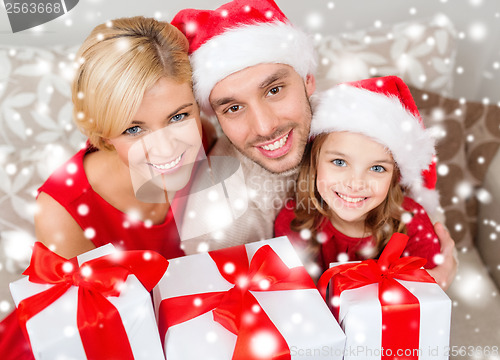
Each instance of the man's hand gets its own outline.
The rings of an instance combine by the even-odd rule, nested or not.
[[[434,229],[439,239],[441,247],[441,256],[442,261],[434,268],[427,271],[445,291],[452,283],[457,271],[458,263],[456,256],[456,251],[455,244],[448,231],[443,224],[438,222],[434,224]]]

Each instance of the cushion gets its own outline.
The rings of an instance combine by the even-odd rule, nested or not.
[[[5,270],[13,272],[27,266],[34,234],[33,215],[36,210],[35,203],[36,190],[56,167],[66,160],[83,145],[85,139],[73,124],[70,84],[72,73],[75,48],[60,47],[48,49],[10,46],[0,46],[0,125],[1,135],[0,145],[0,231],[0,253],[15,254],[6,257]]]
[[[437,166],[438,177],[437,188],[441,197],[441,205],[444,209],[447,226],[458,247],[471,247],[477,231],[477,201],[488,201],[488,197],[481,188],[487,169],[500,146],[500,108],[496,105],[492,105],[469,101],[448,98],[433,92],[425,91],[409,86],[427,128],[432,128],[437,140],[436,150],[438,159]]]
[[[500,290],[500,269],[499,265],[500,243],[499,239],[500,231],[500,189],[498,175],[500,172],[500,150],[495,156],[492,161],[487,172],[483,183],[484,189],[489,191],[482,196],[486,195],[492,201],[486,201],[479,206],[478,217],[478,231],[475,244],[482,258],[484,263],[496,285]]]
[[[420,89],[424,89],[444,95],[451,94],[457,45],[457,35],[449,19],[444,15],[437,15],[432,18],[363,30],[338,36],[324,36],[317,41],[316,47],[318,51],[319,63],[317,74],[318,89],[326,89],[338,83],[363,79],[378,76],[396,75],[400,77],[408,84]]]

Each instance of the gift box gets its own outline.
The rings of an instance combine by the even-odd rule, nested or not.
[[[421,267],[426,263],[425,259],[414,257],[400,257],[406,245],[408,239],[406,235],[395,233],[386,246],[379,259],[338,265],[334,265],[323,274],[318,283],[318,287],[324,298],[329,283],[329,303],[334,314],[346,335],[345,359],[448,359],[451,313],[451,300],[429,274]]]
[[[287,238],[281,237],[200,254],[193,255],[171,260],[168,269],[153,291],[153,298],[166,358],[170,360],[207,359],[223,360],[228,359],[342,359],[345,336],[323,300]]]
[[[10,289],[17,308],[21,327],[29,339],[35,359],[164,359],[163,352],[155,319],[150,292],[166,270],[168,262],[157,253],[146,251],[117,251],[109,244],[68,260],[56,255],[40,243],[35,243],[30,265],[24,274],[28,276],[10,284]]]

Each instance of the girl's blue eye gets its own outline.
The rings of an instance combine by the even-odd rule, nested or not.
[[[386,171],[386,170],[383,166],[379,165],[375,165],[371,167],[371,170],[377,172],[381,173]]]
[[[186,113],[181,113],[183,114],[177,114],[175,115],[171,118],[170,123],[173,123],[178,122],[183,120],[187,115]]]
[[[127,129],[123,132],[123,134],[132,135],[132,136],[137,135],[142,131],[141,127],[137,126],[134,126]]]
[[[346,166],[346,164],[345,160],[339,159],[335,159],[331,162],[335,165],[338,166]]]

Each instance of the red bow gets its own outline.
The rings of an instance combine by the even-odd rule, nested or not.
[[[290,351],[285,340],[254,297],[251,292],[305,289],[314,289],[314,284],[303,266],[289,269],[269,245],[262,246],[254,255],[249,265],[245,246],[241,245],[209,253],[224,278],[235,286],[226,291],[181,296],[162,300],[159,310],[160,327],[160,334],[163,344],[167,329],[171,326],[190,320],[207,312],[213,310],[214,319],[228,330],[238,336],[232,358],[249,360],[262,358],[257,354],[252,353],[252,337],[260,331],[264,331],[273,336],[276,343],[276,350],[273,355],[272,359],[290,359]],[[193,306],[194,301],[199,302],[201,306]],[[227,271],[227,264],[231,264],[231,271]]]
[[[30,265],[23,274],[28,276],[30,282],[42,284],[55,284],[51,288],[21,301],[18,306],[20,324],[27,337],[26,322],[35,315],[47,307],[66,292],[72,286],[78,286],[77,325],[87,357],[93,359],[134,359],[128,338],[118,311],[105,297],[110,296],[119,296],[121,287],[130,274],[134,274],[149,292],[161,278],[168,267],[168,261],[159,254],[152,251],[133,251],[119,252],[88,261],[79,266],[76,257],[68,260],[54,253],[41,243],[36,241],[34,247]]]
[[[325,271],[318,282],[318,288],[323,297],[326,298],[326,292],[329,281],[333,278],[333,297],[337,299],[344,290],[353,289],[372,284],[378,284],[378,295],[382,310],[382,325],[384,329],[381,347],[385,349],[391,349],[394,355],[398,349],[419,349],[419,341],[420,306],[417,298],[395,279],[411,281],[435,283],[435,280],[421,267],[426,264],[426,259],[415,257],[400,257],[408,241],[408,236],[398,233],[394,233],[378,260],[368,260],[353,264],[343,264],[329,269]],[[334,315],[338,320],[339,312],[339,306],[334,304]],[[411,356],[404,359],[418,359]]]

